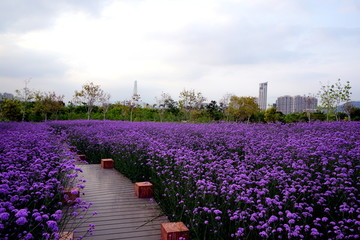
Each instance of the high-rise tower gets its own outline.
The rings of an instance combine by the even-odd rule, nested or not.
[[[140,100],[140,94],[138,94],[137,89],[137,82],[135,79],[133,93],[132,97],[132,101],[136,103],[137,102]]]
[[[133,95],[137,95],[137,81],[135,80],[134,84]]]
[[[261,110],[266,110],[267,106],[267,85],[268,83],[266,82],[264,83],[260,83],[259,92],[259,96],[258,103]]]

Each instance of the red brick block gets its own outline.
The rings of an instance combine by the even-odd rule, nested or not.
[[[161,226],[161,240],[188,240],[190,239],[189,230],[185,225],[183,222],[171,222],[169,223],[162,223]]]
[[[62,232],[60,234],[59,232],[60,239],[58,240],[74,240],[74,233],[72,232]]]
[[[139,182],[135,183],[135,195],[139,198],[151,198],[153,195],[153,185],[149,182]]]
[[[104,168],[112,168],[114,167],[114,163],[113,159],[101,159],[101,167]]]
[[[78,155],[78,158],[83,161],[87,160],[86,159],[86,156],[84,155]]]
[[[68,204],[73,204],[77,197],[78,199],[80,195],[80,188],[78,187],[68,187],[70,188],[65,188],[63,191],[63,203]]]

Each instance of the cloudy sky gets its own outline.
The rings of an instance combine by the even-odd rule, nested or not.
[[[24,80],[31,78],[29,85],[32,90],[51,91],[65,95],[67,101],[71,100],[75,90],[80,90],[83,84],[91,81],[101,86],[103,90],[111,94],[112,102],[130,99],[133,90],[134,80],[138,81],[138,91],[144,102],[155,103],[155,97],[159,97],[162,92],[168,93],[176,100],[183,89],[199,91],[209,100],[219,101],[225,94],[230,93],[240,96],[258,96],[259,83],[268,81],[268,103],[274,103],[277,97],[284,95],[294,95],[315,94],[319,91],[321,84],[334,83],[340,78],[342,82],[351,81],[353,100],[360,100],[360,1],[354,0],[150,0],[59,0],[55,1],[41,0],[0,0],[0,92],[13,92],[24,87]]]

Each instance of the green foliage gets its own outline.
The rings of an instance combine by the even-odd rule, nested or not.
[[[199,92],[195,93],[195,91],[193,90],[186,90],[184,89],[181,93],[180,91],[179,100],[179,107],[183,113],[185,118],[184,120],[188,120],[193,121],[195,120],[195,115],[197,115],[197,110],[199,110],[202,108],[202,104],[206,101],[206,98]]]
[[[101,95],[97,105],[93,104],[89,113],[89,105],[85,102],[78,101],[76,106],[73,102],[69,102],[67,106],[62,102],[63,96],[58,96],[53,92],[46,93],[30,91],[26,86],[25,90],[19,91],[19,97],[22,93],[25,96],[15,99],[5,99],[0,102],[0,121],[19,121],[23,120],[28,121],[65,120],[85,119],[129,121],[130,119],[136,121],[171,122],[188,122],[201,123],[217,121],[243,121],[260,123],[269,122],[282,122],[287,123],[311,121],[337,120],[360,121],[359,109],[354,108],[351,104],[344,104],[343,110],[347,109],[346,115],[335,111],[294,113],[285,115],[273,108],[261,112],[253,97],[238,97],[229,95],[223,100],[219,104],[215,101],[211,101],[207,104],[202,103],[205,99],[200,92],[196,94],[194,90],[189,91],[185,90],[181,93],[182,99],[178,102],[172,99],[170,95],[163,93],[161,97],[154,106],[148,105],[144,107],[138,105],[134,105],[132,101],[117,102],[111,105],[108,101],[111,95]],[[348,99],[350,92],[350,88],[349,84],[342,86],[339,79],[339,83],[329,86],[323,86],[323,90],[329,88],[327,93],[331,93],[335,96],[332,100],[340,101]],[[89,86],[85,86],[83,90],[92,92],[88,97],[104,92],[99,87],[90,83]]]
[[[334,84],[329,84],[321,86],[321,91],[320,89],[319,95],[321,103],[320,110],[325,110],[325,111],[327,115],[327,120],[329,120],[332,113],[335,115],[336,120],[339,120],[338,115],[337,107],[339,106],[341,102],[349,102],[351,93],[350,91],[351,87],[349,81],[347,81],[345,85],[342,84],[340,79],[338,79],[338,81]]]
[[[355,108],[351,113],[351,117],[352,121],[360,121],[360,108]]]
[[[65,105],[63,101],[64,96],[57,96],[55,92],[41,93],[43,92],[39,92],[35,93],[35,102],[34,111],[39,112],[44,116],[44,120],[47,121],[49,116],[53,114],[57,116],[58,112],[63,109]]]
[[[220,107],[217,103],[216,101],[211,101],[210,103],[205,106],[207,107],[205,107],[208,118],[210,121],[213,120],[218,121],[222,119],[223,115],[223,114]]]
[[[33,91],[28,88],[28,84],[30,81],[30,79],[26,79],[24,82],[24,88],[20,90],[17,90],[15,91],[18,99],[20,100],[21,106],[22,117],[22,121],[24,121],[26,120],[27,108],[29,101],[33,99],[34,95]]]
[[[22,113],[22,105],[20,101],[18,100],[6,99],[2,102],[1,107],[1,119],[7,121],[21,121],[22,119],[23,114]]]
[[[276,107],[271,107],[265,111],[265,115],[264,118],[266,122],[283,122],[284,120],[284,114],[280,112],[277,111]]]
[[[255,112],[257,113],[253,114],[250,120],[253,122],[260,123],[265,123],[265,112],[263,111],[258,111],[260,112]]]
[[[99,103],[103,101],[108,100],[107,97],[106,93],[100,88],[100,85],[96,85],[92,82],[83,85],[81,90],[79,91],[75,91],[74,98],[74,102],[78,104],[84,104],[87,108],[87,118],[90,119],[91,112],[92,112],[94,108],[96,103]]]
[[[342,108],[347,115],[347,120],[350,121],[351,121],[351,117],[352,113],[356,108],[354,105],[349,102],[345,103],[342,107]]]
[[[254,97],[242,97],[232,96],[230,99],[229,107],[228,112],[229,110],[230,116],[236,121],[243,121],[245,120],[249,122],[251,117],[251,116],[260,111],[260,109]]]

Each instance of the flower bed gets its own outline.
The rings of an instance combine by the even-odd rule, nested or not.
[[[104,157],[115,159],[115,167],[134,181],[150,180],[154,185],[154,194],[162,209],[172,221],[183,221],[191,229],[192,239],[358,239],[360,230],[359,166],[360,152],[360,123],[350,122],[279,124],[209,124],[137,123],[102,121],[69,121],[52,123],[53,127],[67,131],[70,141],[95,162]]]
[[[63,211],[62,196],[62,191],[64,187],[72,184],[77,170],[74,164],[74,153],[70,152],[67,145],[61,142],[61,136],[55,136],[47,125],[42,124],[20,123],[0,123],[0,137],[1,141],[0,148],[0,239],[59,239],[58,233],[62,227],[62,221],[70,219],[63,216],[79,209],[81,203],[83,206],[85,203],[78,199],[79,204],[66,212]]]

